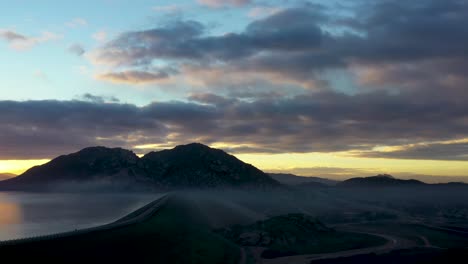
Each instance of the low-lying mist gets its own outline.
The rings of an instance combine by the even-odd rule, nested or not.
[[[468,187],[447,186],[445,187],[423,187],[419,188],[403,187],[396,187],[369,189],[328,187],[307,189],[301,188],[297,189],[292,187],[284,190],[261,191],[225,189],[221,191],[217,190],[181,190],[173,193],[178,196],[182,197],[195,208],[199,216],[204,218],[213,228],[228,226],[234,224],[246,224],[274,216],[291,213],[300,213],[312,216],[328,224],[351,223],[366,221],[412,221],[416,219],[429,222],[438,221],[468,221]]]

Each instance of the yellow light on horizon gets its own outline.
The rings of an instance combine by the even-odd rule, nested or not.
[[[240,154],[236,155],[238,158],[259,168],[266,171],[271,170],[277,170],[292,171],[299,168],[305,168],[324,167],[348,169],[355,169],[372,172],[391,173],[408,173],[439,176],[468,176],[468,162],[464,161],[432,160],[399,159],[381,158],[369,158],[352,156],[347,152],[337,152],[335,153],[293,153],[271,154]]]
[[[443,176],[468,176],[468,162],[464,161],[434,160],[399,159],[383,158],[369,158],[357,156],[352,152],[317,153],[282,153],[278,154],[258,153],[234,154],[238,159],[251,164],[265,171],[282,171],[294,173],[300,169],[329,168],[356,170],[372,173],[387,173],[392,174],[407,173],[424,175]],[[32,167],[37,165],[41,165],[50,161],[49,159],[42,159],[38,160],[0,160],[0,173],[5,173],[20,174]],[[335,172],[336,176],[339,176],[340,172]],[[143,154],[137,155],[142,156]]]
[[[37,160],[0,160],[0,173],[9,173],[18,175],[24,172],[31,167],[44,164],[50,161],[49,159],[41,159]]]

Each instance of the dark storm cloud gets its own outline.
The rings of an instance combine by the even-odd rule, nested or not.
[[[1,158],[31,158],[50,157],[92,145],[122,146],[129,148],[140,145],[172,142],[183,143],[198,141],[209,144],[220,142],[239,146],[229,150],[235,152],[264,152],[268,153],[289,152],[321,152],[355,150],[368,151],[375,145],[388,144],[406,144],[410,142],[448,139],[460,137],[468,133],[468,106],[462,104],[440,110],[440,105],[446,103],[437,98],[433,98],[420,105],[409,103],[410,99],[400,95],[390,95],[380,92],[352,96],[328,92],[280,99],[265,98],[254,101],[233,100],[210,94],[193,95],[190,102],[157,102],[141,107],[127,104],[77,101],[34,101],[18,102],[4,101],[0,102],[1,122],[0,134]],[[455,154],[450,154],[446,159],[451,159]]]

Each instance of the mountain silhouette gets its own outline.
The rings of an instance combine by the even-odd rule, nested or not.
[[[19,189],[26,187],[40,188],[47,185],[52,186],[58,183],[82,183],[105,182],[114,184],[137,185],[158,188],[199,188],[222,187],[266,187],[281,186],[278,182],[250,164],[245,163],[219,149],[214,149],[198,143],[178,146],[172,149],[149,153],[141,158],[131,151],[120,148],[90,147],[72,154],[60,156],[43,165],[34,167],[17,177],[0,182],[0,189]]]
[[[386,187],[407,186],[422,186],[427,184],[417,180],[412,179],[406,180],[401,179],[397,179],[390,175],[386,174],[380,174],[380,175],[368,177],[364,177],[352,178],[344,181],[337,184],[337,186],[354,187]]]
[[[247,164],[219,149],[214,149],[199,143],[193,143],[191,144],[178,146],[173,149],[149,153],[141,159],[147,174],[150,178],[165,186],[202,187],[231,186],[259,186],[264,187],[278,185],[280,184],[262,171],[251,165]]]
[[[300,176],[289,173],[268,173],[269,176],[283,184],[290,185],[302,185],[308,183],[319,183],[325,185],[330,185],[328,186],[336,185],[339,181],[319,177],[309,176]]]
[[[142,174],[136,175],[139,158],[131,151],[120,148],[108,148],[107,147],[91,147],[83,149],[75,153],[60,156],[43,165],[33,167],[22,174],[16,177],[0,182],[0,189],[5,189],[42,188],[46,186],[53,186],[59,183],[103,182],[114,183],[133,182],[137,181],[137,177],[143,178]]]

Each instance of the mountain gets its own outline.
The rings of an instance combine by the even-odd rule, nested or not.
[[[376,176],[366,177],[352,178],[344,181],[337,184],[337,186],[352,187],[387,187],[408,186],[422,186],[426,185],[425,183],[417,180],[412,179],[408,180],[397,179],[387,174],[381,174]]]
[[[280,184],[262,171],[251,165],[243,162],[221,150],[212,148],[198,143],[191,144],[178,146],[173,149],[149,153],[141,159],[148,176],[164,186],[175,187],[213,187],[220,186],[249,187],[247,186],[256,187],[279,186]]]
[[[306,183],[320,183],[326,185],[335,185],[339,182],[337,181],[336,181],[324,178],[308,176],[298,176],[293,174],[279,173],[268,173],[272,178],[280,182],[281,183],[288,185],[302,185]]]
[[[137,181],[138,176],[136,173],[138,170],[137,164],[139,159],[133,152],[121,148],[89,147],[75,153],[60,156],[43,165],[33,167],[17,177],[0,182],[0,188],[4,187],[9,188],[33,187],[63,183],[96,182],[130,182]]]
[[[75,153],[58,157],[43,165],[34,167],[17,177],[0,182],[0,189],[41,188],[45,186],[54,186],[73,183],[78,184],[88,183],[110,185],[122,185],[131,188],[137,186],[144,186],[148,188],[184,188],[231,187],[265,187],[280,186],[280,184],[258,169],[251,165],[243,162],[221,150],[211,148],[201,144],[195,143],[186,145],[178,146],[173,149],[150,153],[140,158],[131,151],[120,148],[90,147]]]

